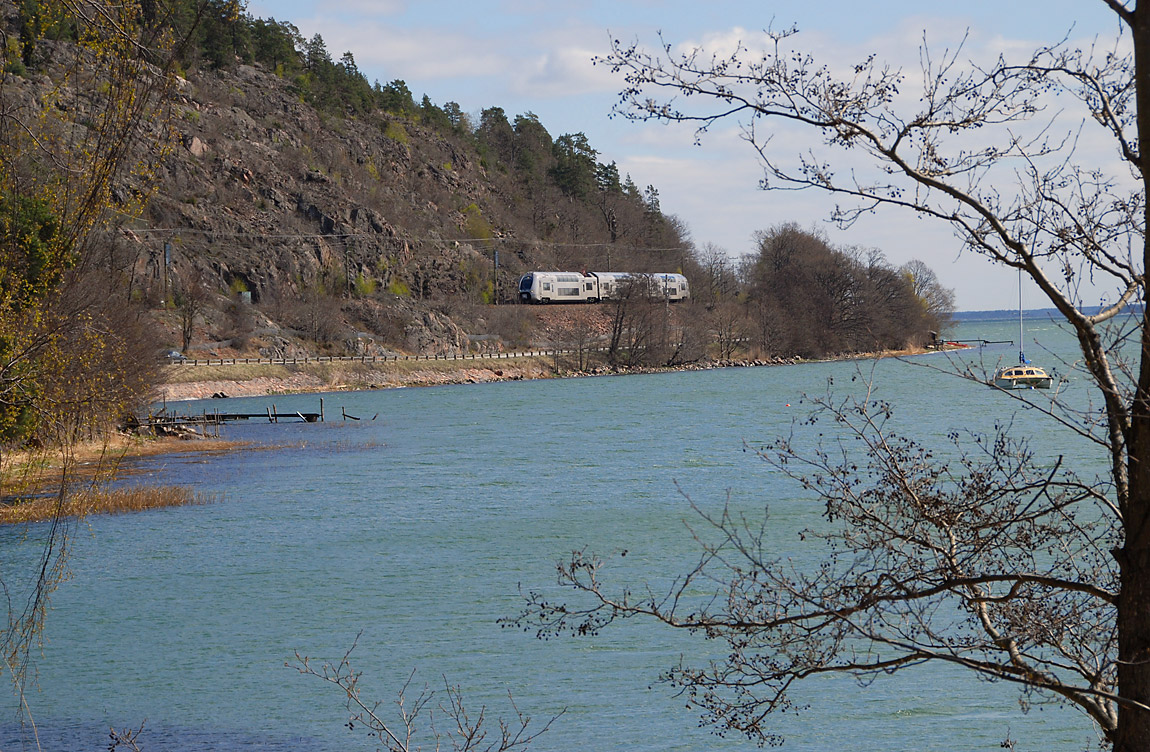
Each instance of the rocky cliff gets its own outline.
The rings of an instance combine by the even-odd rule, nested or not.
[[[605,263],[587,250],[618,235],[620,218],[631,216],[631,241],[618,244],[617,259],[648,241],[684,249],[664,263],[679,269],[687,252],[675,224],[646,210],[640,197],[616,190],[571,197],[548,178],[548,164],[505,163],[487,149],[477,133],[430,127],[413,118],[381,112],[336,118],[304,103],[292,83],[256,65],[239,65],[229,71],[200,71],[183,78],[169,114],[171,149],[155,179],[144,215],[121,229],[138,294],[159,306],[172,347],[179,348],[179,319],[196,309],[191,348],[285,354],[314,349],[353,354],[393,349],[411,352],[457,352],[468,348],[472,336],[526,345],[536,327],[526,312],[492,311],[491,303],[512,303],[517,277],[527,268],[593,267]]]

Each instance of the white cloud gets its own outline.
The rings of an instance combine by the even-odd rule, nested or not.
[[[407,12],[410,6],[408,0],[331,0],[321,3],[316,0],[252,0],[248,5],[248,10],[253,16],[266,18],[289,19],[298,25],[299,19],[324,17],[359,18],[378,18],[384,16],[398,16]]]
[[[516,92],[524,96],[551,98],[582,95],[589,93],[615,91],[619,85],[619,80],[602,65],[593,65],[593,59],[604,51],[577,44],[572,44],[546,51],[518,68],[513,87]]]
[[[308,27],[321,34],[334,58],[346,50],[352,50],[359,68],[370,78],[375,75],[384,80],[399,78],[414,80],[453,78],[478,78],[506,76],[514,67],[507,57],[492,46],[472,36],[445,30],[425,29],[414,31],[378,22],[367,22],[349,25],[326,19]]]
[[[341,0],[336,4],[323,6],[330,10],[335,9],[342,14],[353,15],[359,15],[368,17],[389,16],[397,16],[407,12],[409,4],[406,0]]]

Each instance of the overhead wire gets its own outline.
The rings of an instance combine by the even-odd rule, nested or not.
[[[508,237],[474,238],[452,238],[397,236],[391,239],[417,243],[432,243],[437,244],[456,243],[489,244],[497,242],[502,243],[516,243],[532,246],[554,248],[608,248],[627,251],[651,252],[655,251],[680,252],[688,249],[681,247],[653,247],[629,245],[606,242],[582,243],[530,240]],[[159,235],[192,234],[234,238],[272,240],[296,240],[364,238],[377,238],[381,233],[369,232],[317,233],[295,233],[273,234],[246,232],[229,232],[195,228],[178,227],[172,228],[129,228],[130,232],[140,235],[154,234]]]

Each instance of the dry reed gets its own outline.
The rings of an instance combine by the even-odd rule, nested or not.
[[[199,493],[189,488],[180,486],[141,486],[129,488],[107,489],[88,489],[67,495],[61,504],[59,496],[41,496],[12,500],[0,506],[0,524],[15,524],[50,520],[57,516],[78,517],[93,514],[112,514],[134,512],[164,507],[210,503],[216,500],[216,495]]]

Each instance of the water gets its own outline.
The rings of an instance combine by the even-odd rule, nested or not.
[[[745,750],[756,748],[744,739],[712,737],[658,676],[684,656],[696,661],[719,647],[648,624],[625,624],[594,639],[540,640],[496,622],[521,610],[520,588],[555,591],[554,563],[583,548],[610,556],[612,582],[664,586],[698,557],[686,521],[697,521],[685,496],[712,512],[726,502],[753,513],[768,508],[777,551],[810,562],[821,550],[800,544],[796,531],[817,521],[821,506],[743,448],[767,443],[807,413],[802,394],[823,392],[828,378],[842,394],[862,387],[852,376],[873,371],[879,397],[895,402],[897,424],[925,442],[940,443],[952,428],[983,430],[1012,413],[1021,432],[1049,430],[1041,415],[989,390],[912,364],[884,361],[379,391],[326,395],[328,416],[344,408],[361,422],[228,426],[225,435],[265,447],[224,456],[176,455],[147,460],[130,482],[181,483],[224,495],[221,503],[86,520],[73,537],[72,576],[53,597],[38,685],[29,697],[45,750],[106,749],[108,728],[145,727],[144,750],[375,750],[366,737],[346,729],[341,691],[285,666],[299,652],[318,662],[336,660],[359,638],[352,657],[365,697],[384,701],[384,713],[413,670],[411,698],[425,685],[458,684],[473,711],[487,704],[490,717],[510,715],[509,690],[520,710],[540,720],[567,709],[532,749]],[[1054,708],[1019,713],[1016,692],[949,669],[931,668],[881,679],[864,690],[846,678],[813,682],[798,695],[813,708],[777,723],[789,749],[925,750],[994,749],[1009,734],[1023,749],[1080,750],[1095,737],[1083,716]],[[10,572],[36,553],[34,528],[25,542],[16,530],[1,530],[0,565]],[[317,395],[231,400],[226,409],[258,412],[274,401],[279,412],[318,410]],[[1014,339],[1013,322],[979,323],[952,336]],[[1053,326],[1030,325],[1052,354],[1072,352],[1073,341]],[[1081,453],[1060,431],[1046,431],[1043,451]],[[19,729],[0,728],[0,749],[18,749]],[[988,363],[1016,358],[1015,346],[981,352]],[[1070,399],[1085,399],[1085,384],[1071,382]],[[917,360],[945,366],[942,354]],[[1027,351],[1041,365],[1044,352]]]

